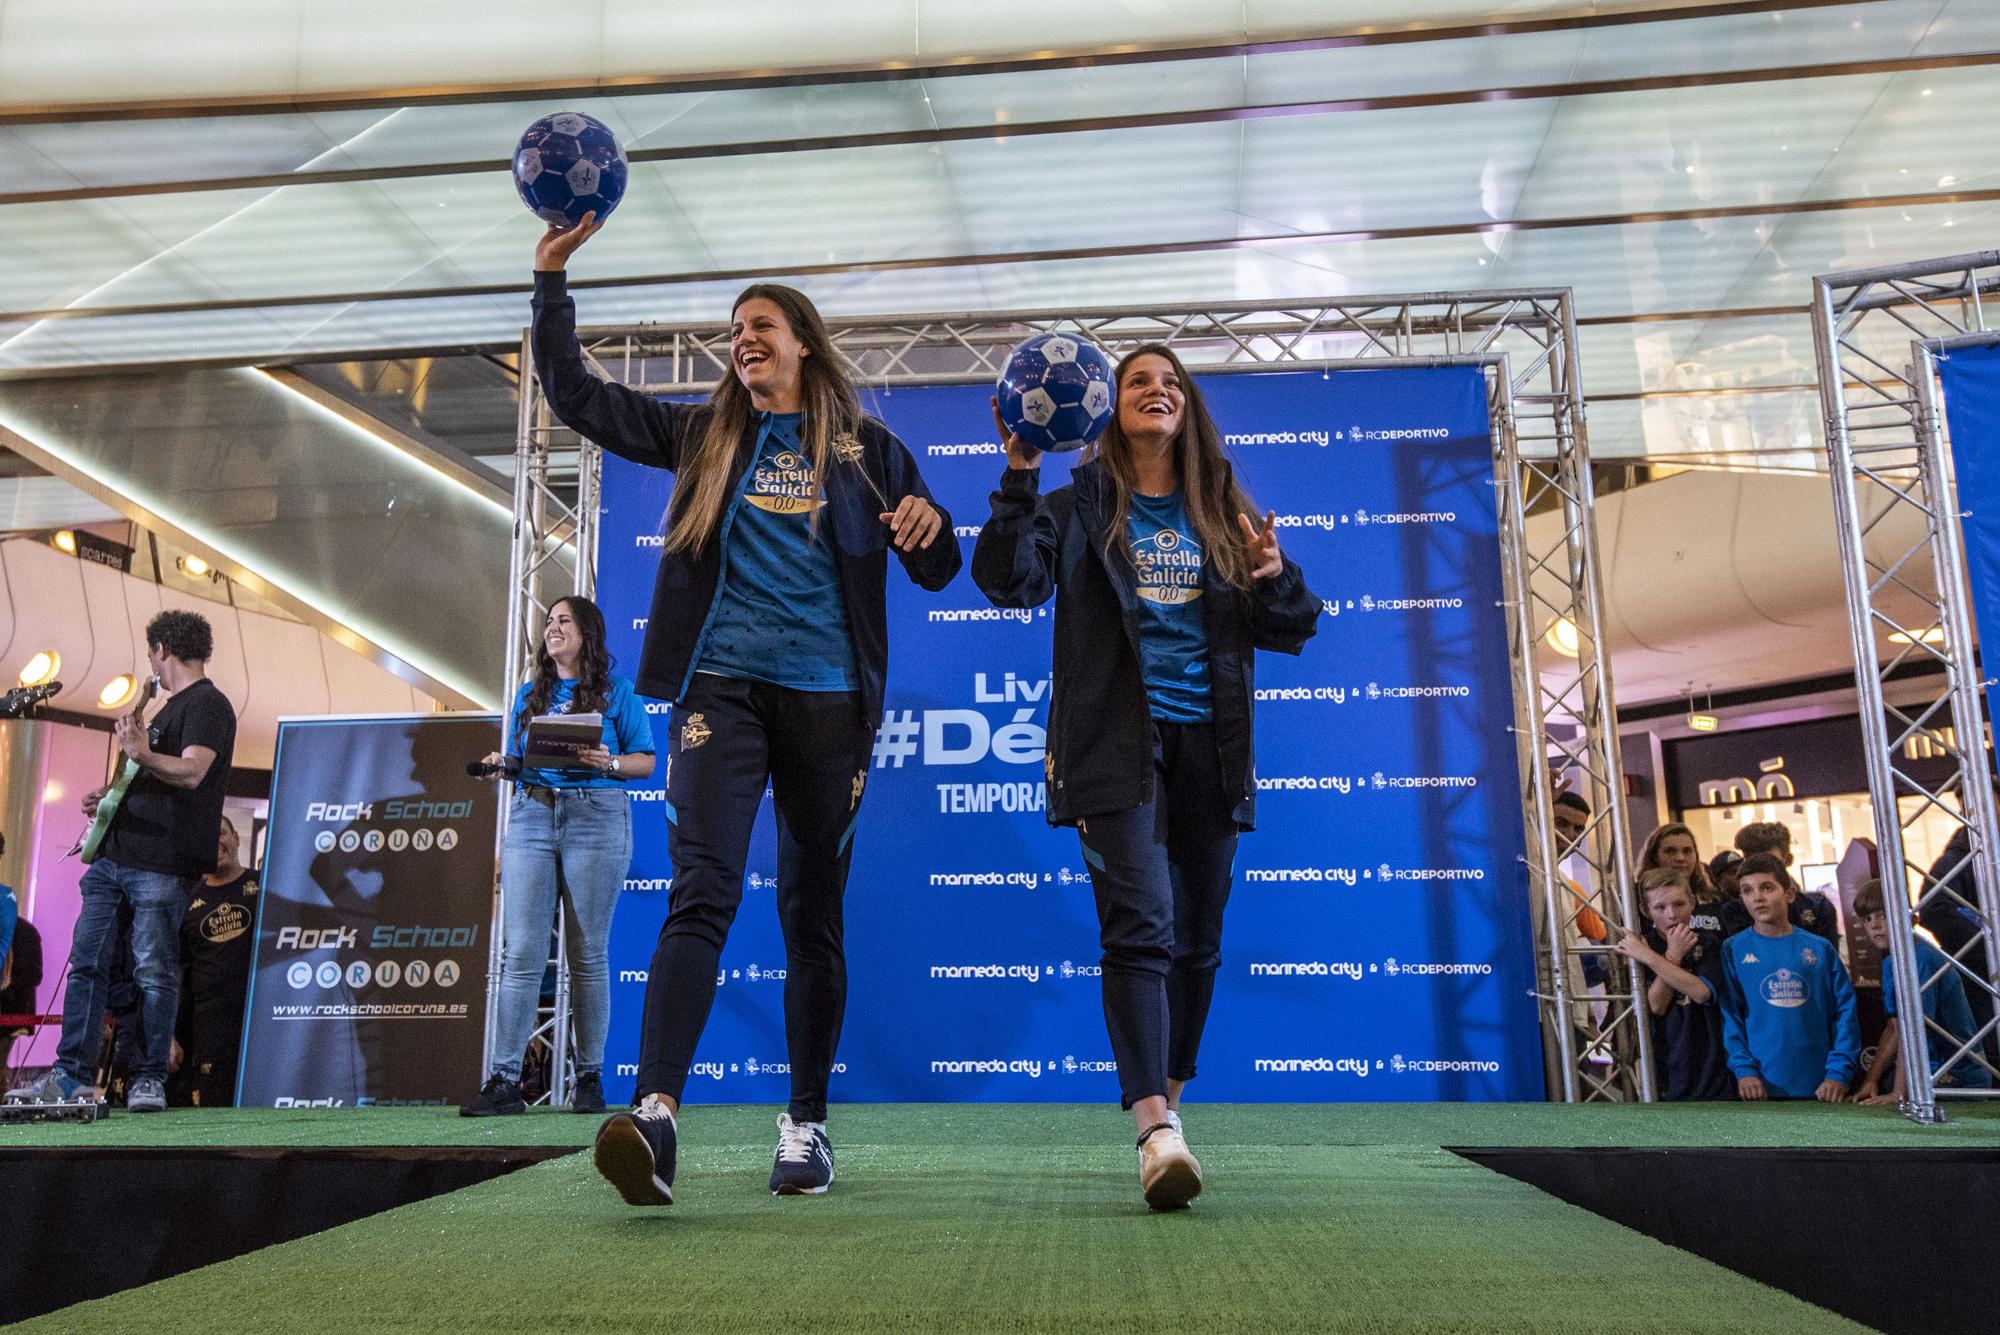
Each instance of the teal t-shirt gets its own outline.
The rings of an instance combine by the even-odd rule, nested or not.
[[[603,714],[603,745],[615,755],[656,752],[649,716],[629,679],[613,675]],[[629,780],[589,771],[523,768],[519,783],[555,788],[623,788]],[[519,758],[525,750],[521,714],[531,685],[525,682],[517,693],[508,723],[507,755]],[[547,713],[568,713],[576,683],[572,680],[558,680]]]
[[[1140,648],[1144,680],[1151,717],[1174,723],[1198,723],[1212,720],[1208,643],[1202,602],[1205,553],[1187,516],[1181,490],[1159,497],[1131,493],[1126,527],[1137,576]]]
[[[799,444],[800,414],[762,414],[756,453],[725,519],[722,580],[696,656],[696,670],[729,677],[757,680],[804,691],[845,691],[857,689],[858,673],[833,555],[824,488]]]

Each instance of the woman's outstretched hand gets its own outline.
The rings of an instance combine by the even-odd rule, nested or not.
[[[577,224],[567,228],[551,223],[535,247],[535,271],[562,272],[570,256],[604,225],[594,212],[587,212]]]

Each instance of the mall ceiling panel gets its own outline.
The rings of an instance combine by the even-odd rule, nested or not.
[[[338,94],[537,85],[574,87],[677,76],[852,69],[1089,54],[1109,49],[1286,39],[1309,33],[1380,30],[1384,10],[1378,0],[1163,0],[1141,6],[1023,0],[1000,7],[979,0],[763,0],[753,5],[734,0],[598,0],[551,9],[543,0],[461,0],[413,5],[404,0],[350,0],[338,6],[307,0],[265,0],[251,21],[232,0],[180,0],[168,8],[143,0],[116,0],[92,8],[93,41],[77,42],[74,6],[55,0],[6,0],[0,7],[0,84],[11,107],[305,98]],[[1488,22],[1497,17],[1494,0],[1399,0],[1393,25],[1400,28]],[[1516,21],[1577,12],[1574,0],[1517,0],[1499,7],[1498,17]],[[1601,13],[1679,9],[1699,0],[1605,0],[1588,8]]]
[[[10,382],[0,386],[0,439],[73,483],[86,484],[129,517],[183,537],[221,569],[409,679],[463,701],[489,704],[498,697],[503,647],[490,631],[505,622],[506,569],[512,518],[504,505],[455,482],[254,369],[228,369]]]
[[[397,114],[389,110],[241,116],[223,119],[126,120],[33,124],[0,127],[0,193],[166,181],[199,180],[294,171],[313,163],[349,139]]]
[[[1329,116],[1244,123],[1240,176],[1243,205],[1241,233],[1267,236],[1290,229],[1306,232],[1356,232],[1496,221],[1520,216],[1519,196],[1546,138],[1558,101],[1520,101],[1465,107],[1416,108],[1370,113],[1364,117]]]
[[[1575,287],[1585,317],[1719,308],[1729,305],[1736,275],[1767,252],[1772,219],[1754,217],[1371,240],[1284,240],[1180,253],[1113,254],[1073,259],[807,274],[795,280],[833,313],[877,313],[1214,301],[1511,287]],[[0,345],[0,370],[74,365],[78,359],[129,362],[181,357],[282,356],[488,344],[512,349],[527,318],[528,275],[525,261],[511,273],[519,287],[505,294],[46,321]],[[1882,263],[1918,252],[1911,245],[1930,242],[1947,205],[1915,210],[1865,210],[1816,215],[1817,230],[1786,243],[1785,257],[1797,281],[1775,284],[1740,305],[1801,306],[1812,274],[1846,263]],[[579,290],[585,323],[679,322],[722,318],[742,282],[735,279]],[[607,229],[571,265],[578,282],[608,277],[599,247],[613,236]],[[278,347],[251,317],[279,322],[287,333]]]
[[[1908,56],[1948,56],[2000,47],[2000,9],[1939,17],[1938,0],[1890,0],[1881,4],[1378,45],[1260,51],[1246,56],[1021,70],[996,73],[630,95],[544,94],[491,102],[205,119],[132,120],[17,126],[0,132],[0,195],[72,187],[217,180],[294,172],[498,163],[531,120],[556,109],[583,109],[610,123],[629,151],[673,150],[847,135],[909,134],[964,127],[1001,127],[1087,118],[1118,118],[1345,99],[1447,96],[1471,89],[1540,88],[1657,76],[1662,70],[1707,74]]]
[[[1635,213],[1789,201],[1801,199],[1890,81],[1873,76],[1672,90],[1562,99],[1557,103],[1532,183],[1520,201],[1519,217],[1548,217]],[[1996,80],[1991,70],[1958,71],[1991,90]]]

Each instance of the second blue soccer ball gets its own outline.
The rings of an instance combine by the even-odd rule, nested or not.
[[[564,112],[543,117],[530,126],[517,145],[512,164],[516,189],[530,210],[545,221],[564,227],[575,226],[586,213],[594,212],[601,223],[615,208],[625,192],[629,171],[627,158],[607,125],[586,113]]]
[[[1001,422],[1026,445],[1037,450],[1060,452],[1078,450],[1094,442],[1109,423],[1115,407],[1114,367],[1109,357],[1092,342],[1071,334],[1041,333],[1024,340],[1013,349],[995,388]]]

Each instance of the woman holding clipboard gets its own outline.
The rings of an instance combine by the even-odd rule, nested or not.
[[[604,1110],[601,1075],[609,1008],[607,947],[613,910],[633,853],[630,804],[625,784],[651,776],[656,761],[649,718],[629,679],[611,674],[603,614],[590,599],[571,595],[550,607],[532,677],[519,688],[509,720],[506,756],[488,755],[486,763],[512,772],[525,754],[530,721],[547,714],[602,715],[602,740],[562,768],[518,767],[502,852],[503,966],[495,1024],[495,1064],[481,1092],[461,1107],[462,1116],[510,1115],[526,1111],[519,1087],[522,1059],[534,1023],[561,879],[568,945],[578,1073],[571,1111],[600,1115]]]

